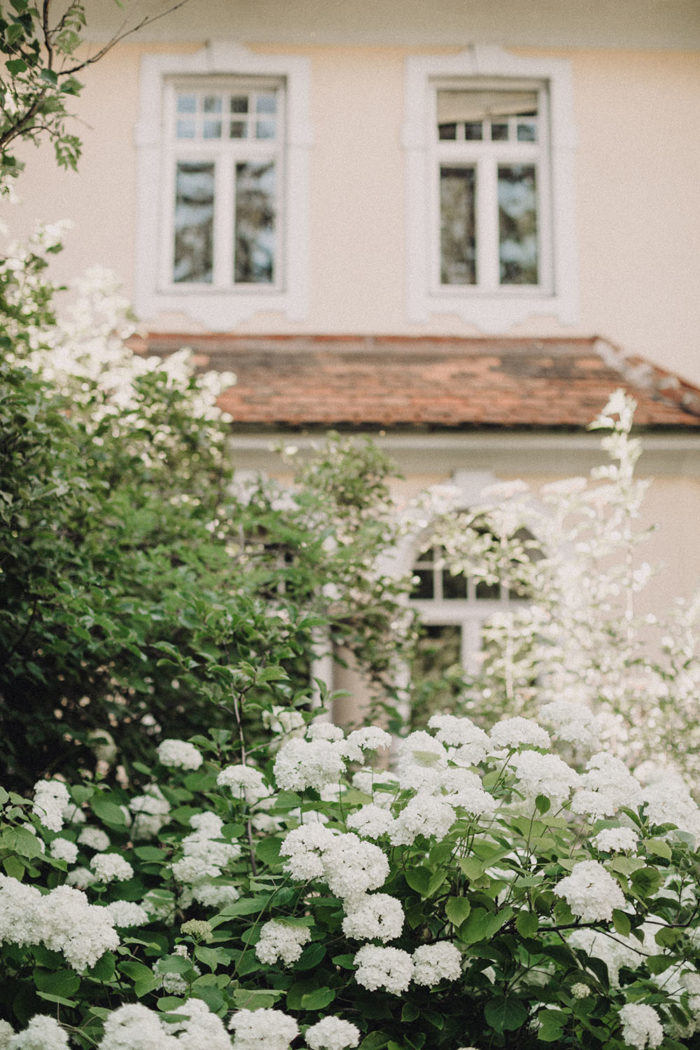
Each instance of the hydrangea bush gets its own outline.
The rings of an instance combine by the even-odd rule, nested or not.
[[[7,1023],[0,1027],[0,1045],[15,1050],[98,1047],[102,1050],[158,1050],[165,1048],[428,1050],[505,1047],[666,1048],[692,1046],[700,1027],[700,947],[697,882],[700,811],[680,782],[643,783],[609,752],[593,753],[579,770],[556,755],[556,741],[542,724],[518,716],[499,721],[488,734],[467,718],[435,714],[427,727],[397,741],[377,725],[347,732],[321,719],[277,734],[242,755],[240,736],[220,729],[188,741],[164,740],[139,794],[98,783],[38,782],[31,799],[2,791],[3,814],[0,925],[5,971],[0,997]]]

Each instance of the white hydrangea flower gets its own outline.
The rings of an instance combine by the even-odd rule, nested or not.
[[[642,1050],[658,1047],[664,1039],[664,1031],[658,1014],[652,1007],[645,1004],[635,1004],[629,1003],[620,1009],[619,1015],[622,1025],[622,1037],[626,1045]]]
[[[233,1050],[288,1050],[289,1045],[298,1033],[298,1025],[294,1019],[280,1011],[264,1008],[255,1011],[244,1009],[234,1014],[229,1023],[229,1028],[235,1031]]]
[[[287,923],[271,920],[261,927],[260,939],[255,946],[255,954],[260,961],[267,964],[274,964],[279,958],[284,965],[292,965],[301,957],[303,945],[310,941],[311,935],[309,927],[292,925]]]
[[[197,770],[202,765],[203,759],[202,755],[194,745],[185,741],[174,739],[166,739],[161,742],[157,748],[157,754],[160,761],[163,765],[188,770]]]
[[[274,774],[278,786],[283,790],[302,791],[310,787],[319,791],[327,784],[337,782],[341,777],[345,768],[345,762],[342,751],[342,743],[322,740],[309,741],[299,738],[292,738],[281,747],[275,759]]]
[[[193,899],[207,908],[221,909],[240,898],[240,892],[236,887],[230,884],[222,884],[210,882],[201,882],[193,886],[192,891]]]
[[[74,864],[77,859],[78,853],[77,845],[73,842],[63,837],[58,837],[51,842],[50,847],[51,856],[55,859],[65,861],[70,864]]]
[[[419,791],[406,805],[395,820],[389,834],[390,841],[395,845],[411,845],[420,834],[428,838],[435,837],[438,841],[443,838],[456,819],[455,811],[448,801],[430,794],[426,791]]]
[[[80,866],[69,871],[66,877],[66,884],[81,890],[84,890],[97,881],[96,876],[87,868]]]
[[[700,810],[680,777],[670,777],[666,780],[654,782],[644,788],[642,796],[647,805],[647,816],[653,824],[672,824],[693,837],[696,848],[700,840]]]
[[[157,1014],[141,1004],[128,1004],[118,1008],[108,1015],[104,1022],[104,1034],[97,1050],[152,1050],[177,1050],[180,1045],[175,1037],[166,1032]]]
[[[12,1036],[7,1044],[9,1050],[69,1050],[68,1035],[55,1019],[47,1015],[36,1015],[30,1019],[26,1029],[19,1033]]]
[[[594,847],[601,852],[616,852],[633,851],[637,849],[639,841],[638,835],[630,827],[617,827],[604,829],[594,836],[591,841]]]
[[[190,998],[187,1003],[186,1013],[189,1015],[187,1019],[176,1023],[171,1030],[177,1033],[177,1045],[180,1050],[231,1050],[231,1042],[221,1019],[209,1009],[206,1003],[199,999]]]
[[[455,945],[450,942],[444,941],[433,944],[421,945],[413,952],[413,962],[414,968],[413,979],[416,984],[433,986],[444,980],[457,980],[461,973],[461,954]]]
[[[269,711],[264,711],[262,715],[263,724],[273,732],[282,735],[294,735],[298,736],[304,733],[306,727],[306,723],[302,713],[293,708],[286,708],[280,705],[276,705]]]
[[[429,727],[437,730],[435,735],[437,740],[456,751],[460,756],[460,764],[475,764],[482,760],[490,749],[491,745],[487,733],[467,717],[459,717],[448,714],[433,714],[428,723]],[[454,753],[450,751],[450,758]]]
[[[149,785],[142,795],[134,796],[129,803],[129,808],[134,815],[131,830],[132,838],[137,839],[146,839],[156,836],[167,821],[170,810],[170,805],[163,795],[158,785],[154,783]]]
[[[346,914],[342,924],[343,932],[350,938],[367,940],[376,939],[386,942],[398,938],[401,934],[404,921],[404,913],[401,903],[398,899],[387,894],[378,893],[349,898],[345,904]]]
[[[10,1024],[4,1020],[0,1020],[0,1050],[8,1050],[9,1044],[11,1039],[14,1034],[14,1030]]]
[[[189,820],[189,825],[197,832],[197,836],[206,839],[214,839],[220,837],[223,829],[223,820],[216,814],[210,811],[202,811],[191,816]]]
[[[320,824],[314,823],[303,825],[289,832],[281,845],[280,854],[288,858],[284,866],[294,880],[299,881],[323,877],[324,871],[322,856],[324,851],[334,840],[335,834]]]
[[[363,751],[387,750],[392,746],[392,738],[389,733],[377,726],[367,726],[352,731],[345,740],[346,754],[354,760],[361,760]],[[359,754],[359,758],[354,757]]]
[[[323,740],[333,742],[343,741],[344,737],[344,733],[341,727],[329,722],[318,721],[311,724],[307,729],[307,736],[309,740]]]
[[[132,865],[117,853],[99,853],[94,855],[90,862],[90,868],[102,882],[123,881],[132,878],[134,873]]]
[[[565,898],[573,914],[585,921],[611,921],[613,908],[624,909],[625,897],[618,883],[598,861],[584,861],[575,864],[570,875],[560,880],[554,888],[554,894]]]
[[[358,833],[365,838],[376,839],[389,832],[393,825],[394,819],[389,811],[372,802],[363,806],[348,816],[346,821],[347,827]]]
[[[608,752],[602,752],[592,756],[586,766],[586,770],[581,779],[582,788],[603,796],[606,813],[616,812],[620,806],[636,807],[642,803],[642,791],[641,786],[622,761]],[[582,812],[581,808],[575,811]]]
[[[447,770],[442,779],[442,786],[446,794],[444,798],[452,807],[464,809],[468,813],[475,816],[491,816],[497,808],[497,802],[489,793],[484,790],[480,777],[472,771],[464,768],[452,768]]]
[[[580,999],[587,998],[591,993],[589,986],[581,982],[577,982],[572,985],[570,990],[572,995],[575,999]]]
[[[271,790],[266,783],[261,772],[255,768],[245,765],[231,765],[224,768],[217,777],[217,785],[230,788],[234,796],[244,798],[247,803],[252,805],[271,794]]]
[[[383,988],[392,994],[398,995],[407,990],[413,975],[413,961],[410,955],[403,950],[390,947],[379,947],[372,945],[365,945],[355,954],[354,961],[358,968],[355,975],[356,982],[371,991]]]
[[[604,932],[586,928],[573,930],[569,935],[568,939],[571,946],[585,951],[588,955],[602,960],[606,965],[611,986],[615,988],[619,988],[619,972],[622,967],[634,968],[642,964],[644,945],[630,936],[626,938],[616,934],[613,938]],[[650,954],[654,954],[656,949],[652,948]]]
[[[563,741],[573,743],[580,747],[589,748],[595,746],[598,739],[597,718],[590,709],[582,703],[565,699],[559,699],[540,707],[539,716],[542,721],[551,726],[557,737]]]
[[[382,850],[374,844],[362,841],[353,832],[334,836],[332,841],[323,852],[324,877],[331,892],[341,898],[347,898],[378,888],[383,884],[389,873],[389,862]]]
[[[50,830],[57,832],[63,828],[63,813],[71,800],[65,784],[57,780],[40,780],[34,786],[34,794],[32,811],[39,819],[42,825]]]
[[[442,743],[423,730],[418,730],[411,733],[399,742],[399,754],[400,762],[413,766],[420,766],[430,768],[445,768],[447,763],[447,753]]]
[[[400,785],[398,776],[390,771],[370,769],[365,768],[355,772],[352,777],[352,785],[358,790],[371,797],[374,803],[382,808],[389,808]]]
[[[510,763],[516,774],[517,786],[528,803],[533,802],[538,795],[543,795],[560,805],[568,798],[570,791],[579,785],[580,777],[570,766],[555,754],[545,754],[532,750],[527,750],[514,755]]]
[[[492,747],[499,749],[503,748],[516,749],[520,747],[532,746],[542,748],[549,748],[551,742],[549,734],[533,720],[518,716],[512,718],[501,720],[493,726],[489,733]]]
[[[308,1028],[305,1034],[305,1040],[310,1050],[350,1050],[358,1045],[361,1033],[357,1027],[352,1023],[333,1016],[328,1016]]]
[[[125,928],[135,926],[140,926],[148,923],[149,919],[148,912],[140,905],[132,902],[117,900],[106,905],[106,909],[110,914],[115,927],[118,928]]]
[[[109,836],[101,829],[93,826],[85,826],[81,831],[78,837],[78,843],[94,850],[98,852],[102,852],[108,849],[111,843]]]

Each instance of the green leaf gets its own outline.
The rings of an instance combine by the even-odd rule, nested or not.
[[[47,68],[41,69],[40,77],[43,81],[53,86],[57,86],[58,82],[58,78],[56,72]]]
[[[119,805],[105,797],[105,795],[96,793],[90,800],[90,806],[92,810],[99,819],[109,826],[120,828],[124,828],[126,824],[126,816],[122,809]]]
[[[342,969],[351,970],[355,968],[354,961],[354,954],[342,954],[332,957],[331,962]]]
[[[624,912],[618,909],[613,909],[612,915],[614,927],[617,932],[623,936],[629,935],[631,930],[631,923],[628,915]]]
[[[539,1028],[537,1032],[537,1039],[544,1042],[557,1042],[561,1037],[567,1021],[567,1016],[562,1011],[556,1010],[543,1010],[538,1015]]]
[[[3,866],[7,875],[19,881],[22,880],[25,870],[25,864],[17,857],[13,856],[9,856],[3,859]]]
[[[322,987],[301,996],[301,1008],[309,1011],[325,1009],[336,998],[336,992],[332,989],[328,987]]]
[[[409,887],[424,897],[428,896],[428,888],[433,874],[429,869],[422,867],[415,867],[407,871],[405,875],[406,881]]]
[[[49,971],[36,967],[33,973],[33,977],[37,990],[66,998],[71,997],[77,992],[80,986],[80,977],[72,970]]]
[[[486,865],[480,860],[475,857],[459,858],[459,865],[461,870],[470,881],[478,879],[483,875]]]
[[[465,897],[448,897],[445,906],[445,912],[448,919],[454,926],[459,927],[470,913],[471,909],[470,901]]]
[[[140,846],[133,849],[135,856],[139,859],[148,862],[156,862],[165,861],[168,855],[165,850],[152,846]]]
[[[644,840],[644,845],[648,852],[670,861],[672,858],[672,851],[670,845],[666,840],[658,838]]]
[[[37,995],[44,1000],[71,1008],[75,1008],[79,1005],[77,1001],[73,1000],[57,995],[41,991],[37,991]]]
[[[666,971],[671,965],[675,965],[675,960],[671,954],[663,955],[647,956],[645,960],[647,966],[651,974],[657,975]]]
[[[284,991],[265,989],[255,990],[251,989],[237,988],[233,993],[233,999],[235,1006],[239,1009],[247,1009],[252,1010],[268,1008],[273,1006],[284,995]]]
[[[358,1050],[381,1050],[388,1045],[389,1037],[384,1033],[375,1031],[367,1035],[359,1045]]]
[[[551,800],[545,795],[540,794],[536,797],[535,804],[537,809],[539,813],[544,814],[550,810],[551,806]]]
[[[28,67],[26,62],[21,59],[10,59],[5,64],[7,69],[11,76],[15,76],[26,71]]]
[[[482,908],[475,908],[461,925],[459,931],[459,939],[467,944],[473,944],[483,940],[488,940],[513,916],[512,908],[504,908],[494,912],[490,912]]]
[[[631,879],[632,884],[634,888],[640,896],[645,898],[654,895],[658,890],[663,880],[663,874],[658,869],[647,867],[643,867],[633,873]]]
[[[272,866],[279,863],[280,849],[283,840],[279,837],[268,837],[261,840],[256,844],[255,849],[256,857],[264,864],[268,866]]]
[[[515,922],[516,928],[519,934],[525,938],[530,938],[535,936],[539,927],[537,916],[531,912],[525,910],[518,913]]]
[[[493,1029],[498,1033],[506,1031],[513,1031],[524,1024],[528,1016],[528,1011],[520,1000],[502,996],[496,996],[486,1005],[485,1012],[486,1018]]]
[[[415,1002],[407,1001],[402,1008],[401,1019],[404,1022],[410,1023],[416,1020],[420,1016],[420,1011]]]
[[[326,948],[324,942],[316,942],[306,945],[299,959],[294,965],[295,970],[300,971],[304,971],[313,969],[320,964],[326,954]]]

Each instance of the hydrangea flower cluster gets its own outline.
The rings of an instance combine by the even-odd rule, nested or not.
[[[34,785],[33,813],[37,816],[44,827],[56,832],[60,831],[63,826],[63,811],[70,802],[70,797],[65,784],[57,780],[41,780]]]
[[[310,940],[311,935],[308,927],[271,920],[262,926],[259,940],[255,947],[255,954],[262,963],[274,964],[279,958],[284,965],[290,966],[300,958],[304,944]]]
[[[554,887],[554,894],[565,898],[574,915],[587,922],[610,921],[612,916],[613,909],[623,909],[625,905],[625,898],[619,884],[599,862],[591,860],[575,864],[570,875],[560,880]]]
[[[235,1032],[232,1050],[288,1050],[289,1043],[298,1035],[298,1024],[294,1019],[280,1011],[272,1009],[260,1009],[255,1011],[244,1009],[233,1015],[228,1027]]]
[[[105,951],[117,948],[119,944],[112,917],[106,908],[91,905],[83,892],[66,885],[59,886],[44,895],[36,887],[24,884],[11,877],[0,875],[0,941],[23,945],[43,945],[51,950],[62,952],[69,966],[78,971],[95,964]]]
[[[195,746],[188,742],[175,739],[164,739],[157,748],[158,757],[162,765],[190,770],[195,770],[199,769],[203,761],[202,755]]]

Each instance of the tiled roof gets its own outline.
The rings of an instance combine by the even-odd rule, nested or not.
[[[262,428],[310,428],[317,427],[463,429],[472,428],[584,428],[600,412],[611,392],[621,386],[638,400],[635,422],[642,427],[700,428],[700,390],[639,358],[629,358],[605,340],[594,338],[454,338],[370,336],[247,336],[212,334],[194,335],[151,333],[137,348],[162,355],[188,345],[203,368],[235,372],[238,381],[220,397],[220,406],[233,416],[234,426]]]

